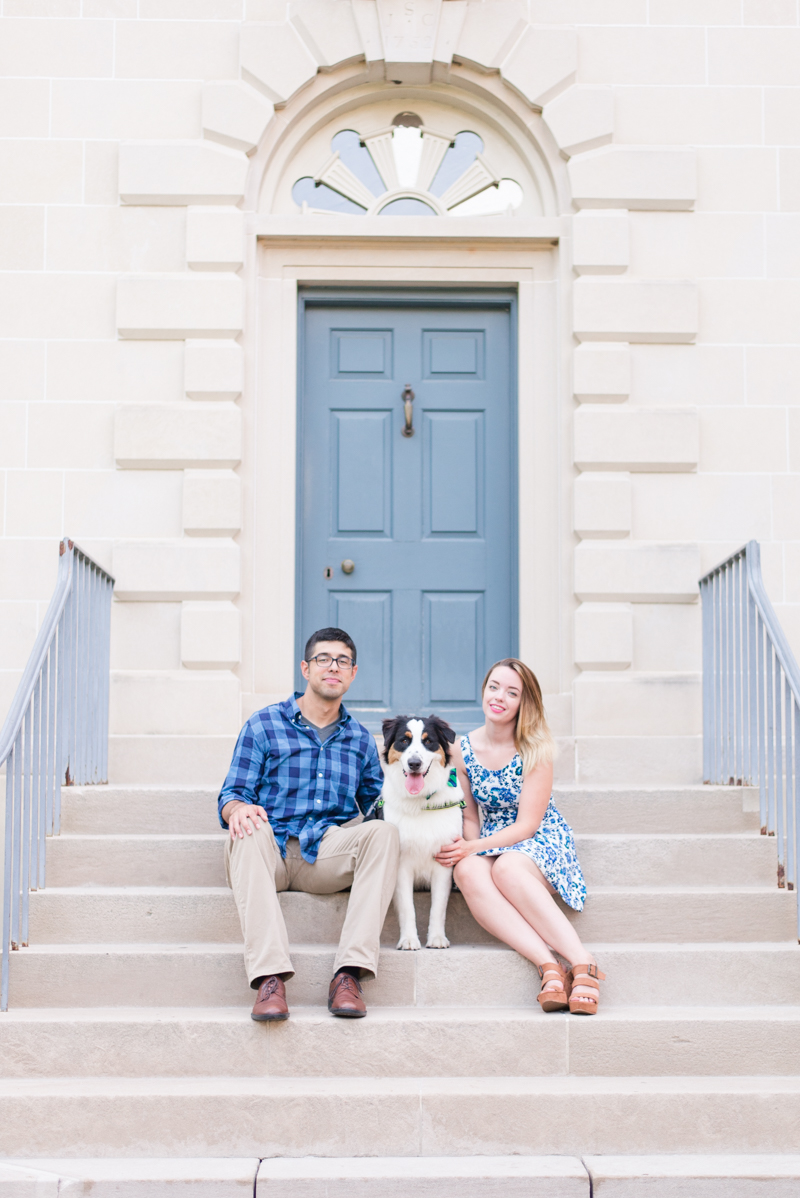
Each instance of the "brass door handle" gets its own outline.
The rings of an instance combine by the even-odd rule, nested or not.
[[[355,563],[350,559],[344,559],[341,564],[341,568],[344,573],[348,575],[352,574],[355,569]]]
[[[413,403],[415,394],[410,385],[407,383],[402,393],[405,421],[403,429],[401,431],[403,436],[407,438],[414,436],[413,417]]]

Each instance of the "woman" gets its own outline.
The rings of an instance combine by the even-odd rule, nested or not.
[[[557,892],[572,909],[583,910],[587,890],[576,855],[572,831],[551,801],[554,742],[545,718],[541,690],[533,672],[519,659],[509,658],[495,664],[484,679],[482,697],[485,724],[462,738],[454,757],[466,802],[462,837],[441,848],[436,860],[454,868],[455,880],[479,924],[535,964],[543,981],[538,1000],[545,1012],[569,1009],[573,1014],[596,1014],[602,973],[552,896]],[[573,965],[568,974],[553,958],[552,948]]]

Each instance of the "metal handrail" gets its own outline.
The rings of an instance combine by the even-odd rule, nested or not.
[[[28,944],[29,893],[46,885],[46,837],[60,832],[60,786],[107,781],[108,711],[110,652],[110,615],[114,579],[68,538],[59,544],[59,563],[56,587],[0,734],[0,767],[6,766],[2,917],[2,957],[0,961],[0,1012],[8,1009],[10,952]]]
[[[800,669],[765,589],[761,572],[759,543],[751,541],[700,579],[703,628],[703,738],[704,782],[759,786],[761,834],[777,838],[777,886],[797,890],[800,849],[800,779]],[[798,907],[798,936],[800,940],[800,903]]]

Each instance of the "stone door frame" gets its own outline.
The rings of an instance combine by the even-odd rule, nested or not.
[[[558,389],[560,349],[557,220],[537,221],[528,238],[500,229],[476,247],[474,228],[445,239],[422,235],[418,227],[375,243],[366,229],[346,238],[326,236],[323,228],[281,235],[271,222],[270,232],[259,231],[252,336],[245,337],[253,403],[246,404],[243,471],[245,481],[243,589],[245,658],[254,662],[253,694],[244,703],[254,708],[290,690],[294,671],[294,640],[289,638],[276,649],[274,629],[295,627],[297,438],[298,291],[303,286],[378,288],[502,288],[516,291],[519,311],[517,348],[519,479],[519,640],[521,657],[536,661],[546,690],[560,690],[558,647],[563,633],[564,599],[571,611],[569,580],[563,595],[561,562],[564,530],[559,527],[561,412]],[[277,441],[282,447],[277,461],[273,450]]]

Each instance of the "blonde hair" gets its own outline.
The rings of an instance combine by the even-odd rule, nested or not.
[[[482,698],[493,671],[501,667],[507,667],[517,673],[521,682],[521,694],[514,735],[515,744],[523,764],[523,775],[527,775],[539,765],[554,760],[556,745],[546,720],[541,689],[537,679],[532,670],[523,662],[515,658],[507,658],[494,663],[485,676],[481,690]]]

